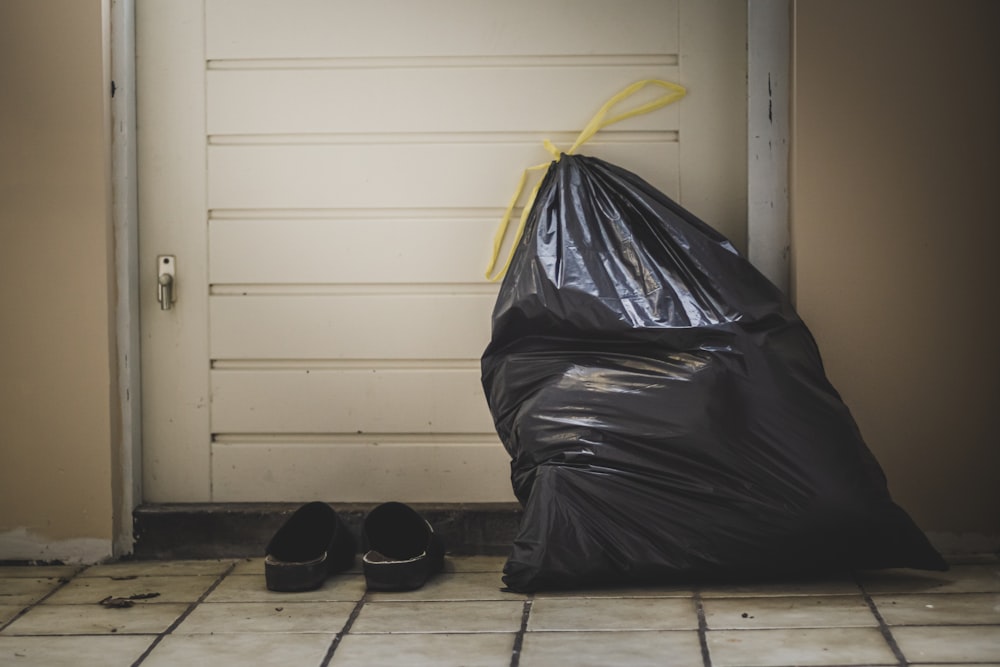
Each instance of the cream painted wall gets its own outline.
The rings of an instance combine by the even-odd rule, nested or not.
[[[113,383],[112,267],[108,123],[107,28],[108,0],[2,0],[0,8],[0,415],[0,559],[95,560],[111,555],[113,516],[113,447],[117,409]]]
[[[896,500],[945,548],[1000,547],[1000,346],[998,340],[1000,217],[1000,41],[996,40],[1000,4],[989,0],[840,0],[797,0],[794,11],[794,69],[792,203],[793,290],[798,309],[818,340],[831,378],[854,413],[869,444],[883,465]]]

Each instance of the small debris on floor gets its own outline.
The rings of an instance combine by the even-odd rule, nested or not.
[[[111,576],[110,579],[116,581],[133,580],[139,577],[136,575],[122,575],[120,576]]]
[[[127,597],[127,599],[132,600],[141,600],[154,598],[160,595],[158,592],[152,592],[150,593],[135,594]]]
[[[128,608],[133,607],[135,603],[127,598],[111,596],[107,596],[98,603],[106,608],[116,608],[114,609]]]
[[[154,598],[160,595],[157,591],[150,593],[145,593],[135,594],[128,596],[108,596],[100,601],[99,604],[107,608],[129,608],[134,606],[136,600],[141,600]]]

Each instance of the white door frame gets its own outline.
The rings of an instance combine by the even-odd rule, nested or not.
[[[111,0],[111,77],[114,87],[112,102],[112,200],[117,300],[115,307],[115,333],[119,391],[120,465],[114,533],[114,555],[119,557],[132,552],[132,512],[142,501],[141,384],[139,322],[139,275],[136,151],[135,34],[135,0]],[[747,127],[748,149],[748,258],[787,294],[789,279],[788,184],[790,17],[790,0],[747,0],[748,88]]]
[[[790,41],[791,9],[789,0],[747,0],[747,158],[748,200],[747,247],[749,260],[785,293],[789,295],[790,265],[788,166],[790,127]]]
[[[113,555],[118,557],[131,553],[133,549],[132,513],[142,500],[141,396],[139,310],[137,174],[136,163],[135,24],[135,0],[110,0],[110,64],[112,85],[111,114],[111,149],[112,215],[115,261],[116,301],[115,306],[115,332],[118,393],[119,444],[119,474],[111,476],[119,484],[112,495],[117,499],[113,529]]]

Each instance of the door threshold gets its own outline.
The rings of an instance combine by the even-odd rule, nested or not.
[[[134,544],[132,558],[139,560],[168,559],[197,559],[262,557],[269,540],[287,518],[301,503],[166,503],[140,505],[133,513]],[[508,555],[523,512],[517,503],[480,503],[430,504],[411,503],[412,507],[423,515],[442,537],[449,553],[455,555]],[[377,503],[343,504],[331,503],[361,545],[361,528],[364,517]]]

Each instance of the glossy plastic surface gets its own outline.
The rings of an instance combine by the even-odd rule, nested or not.
[[[499,435],[511,457],[512,484],[525,512],[503,579],[515,591],[625,583],[769,576],[856,568],[910,567],[945,570],[945,563],[908,516],[890,497],[882,470],[864,442],[851,414],[827,379],[815,341],[785,297],[717,232],[634,174],[592,157],[564,155],[548,169],[495,305],[492,340],[482,356],[483,385]]]

